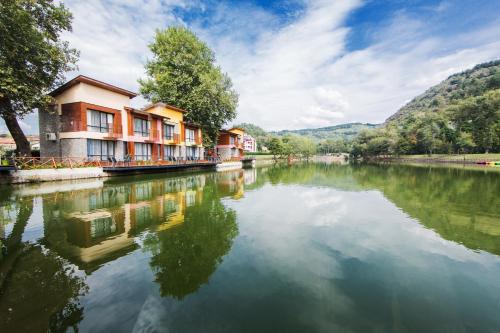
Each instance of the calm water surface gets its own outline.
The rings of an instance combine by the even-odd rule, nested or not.
[[[456,169],[402,166],[334,166],[309,164],[291,167],[274,167],[224,173],[131,177],[10,187],[2,186],[0,193],[0,236],[2,240],[0,312],[0,332],[78,331],[83,332],[478,332],[500,332],[500,173]]]

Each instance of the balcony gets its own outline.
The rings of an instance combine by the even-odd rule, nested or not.
[[[67,120],[62,122],[61,132],[84,132],[99,133],[103,134],[103,139],[117,139],[122,138],[122,129],[121,125],[117,124],[116,125],[112,124],[107,124],[107,126],[96,126],[83,122],[80,120]]]
[[[193,138],[186,138],[185,142],[186,146],[190,146],[195,145],[197,144],[195,139]]]
[[[107,132],[104,132],[107,134],[103,137],[105,138],[110,139],[118,139],[122,138],[122,129],[121,125],[120,125],[113,127],[114,126],[109,127]]]
[[[180,134],[176,133],[173,133],[172,135],[164,137],[164,144],[179,144],[180,142]]]

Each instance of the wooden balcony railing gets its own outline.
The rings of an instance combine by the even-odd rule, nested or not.
[[[117,139],[122,137],[122,128],[121,124],[110,124],[106,127],[95,126],[89,125],[85,123],[80,120],[67,120],[62,122],[61,131],[64,132],[78,132],[82,131],[106,134],[104,138],[113,138]]]
[[[180,142],[180,134],[176,133],[173,133],[172,136],[168,137],[164,137],[164,140],[167,141],[172,141],[173,144],[179,144]]]

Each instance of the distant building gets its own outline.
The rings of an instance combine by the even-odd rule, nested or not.
[[[141,109],[130,108],[130,99],[136,97],[136,93],[84,76],[78,76],[50,93],[54,99],[53,112],[39,112],[40,143],[41,157],[72,157],[106,161],[113,157],[120,161],[128,157],[134,160],[155,161],[177,159],[203,158],[204,151],[200,126],[184,121],[185,110],[162,103],[151,104]]]
[[[244,134],[243,139],[244,152],[257,152],[257,146],[256,139],[252,137],[252,136],[248,134]]]
[[[17,146],[13,138],[9,136],[5,135],[0,135],[0,150],[5,151],[11,150],[15,150]],[[39,150],[40,146],[39,141],[39,136],[37,135],[27,135],[26,137],[30,144],[32,150]]]
[[[239,128],[232,128],[228,130],[222,130],[220,131],[215,151],[219,157],[223,160],[238,159],[244,156],[243,137],[245,133],[243,129]]]

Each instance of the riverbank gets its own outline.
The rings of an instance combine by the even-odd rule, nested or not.
[[[395,162],[418,163],[439,163],[462,164],[478,164],[478,165],[492,162],[496,162],[500,161],[500,153],[490,153],[488,154],[448,154],[418,155],[410,155],[390,156],[378,157],[373,159],[374,161],[379,162]]]

